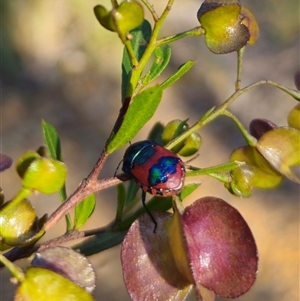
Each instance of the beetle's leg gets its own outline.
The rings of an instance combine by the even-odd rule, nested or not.
[[[151,212],[147,206],[145,202],[146,200],[146,192],[144,191],[142,191],[142,203],[147,212],[151,219],[154,224],[153,234],[154,233],[156,232],[157,225],[157,222]]]

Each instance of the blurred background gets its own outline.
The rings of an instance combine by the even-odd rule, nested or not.
[[[115,34],[107,31],[100,26],[93,14],[93,7],[99,3],[111,8],[110,1],[15,0],[2,2],[1,31],[1,152],[10,156],[16,161],[25,151],[37,149],[42,143],[41,119],[45,120],[56,127],[61,137],[63,156],[69,171],[67,189],[70,194],[91,170],[101,152],[117,116],[120,105],[120,95],[122,46]],[[251,199],[240,199],[232,196],[214,179],[202,178],[202,186],[187,200],[186,204],[202,196],[211,195],[223,198],[239,210],[250,226],[256,239],[260,257],[259,271],[257,281],[249,292],[236,300],[247,301],[259,300],[270,301],[286,301],[299,300],[299,186],[286,181],[275,191],[256,191]],[[191,59],[198,62],[172,89],[165,91],[162,104],[154,117],[138,135],[137,140],[145,139],[153,125],[158,121],[165,123],[173,119],[189,119],[191,125],[212,106],[219,105],[233,93],[236,74],[236,54],[215,55],[208,51],[202,37],[185,39],[172,45],[172,57],[170,67],[162,74],[162,80],[171,74],[184,62]],[[241,3],[252,10],[260,27],[260,38],[254,46],[248,46],[244,57],[242,86],[261,79],[270,79],[294,89],[293,76],[299,68],[299,2],[295,0],[278,1],[272,0],[245,0]],[[289,111],[297,102],[281,91],[269,86],[261,86],[243,95],[232,105],[231,110],[247,126],[253,118],[267,118],[279,125],[287,125],[286,118]],[[201,130],[203,144],[198,158],[192,164],[196,166],[205,167],[226,162],[232,150],[244,143],[242,136],[231,121],[225,118],[220,119]],[[130,300],[123,283],[119,256],[120,246],[90,257],[97,273],[96,300]],[[202,1],[186,0],[176,1],[161,33],[161,37],[181,32],[199,25],[196,15]],[[114,188],[97,193],[97,208],[84,229],[90,229],[106,225],[114,218],[116,205],[116,194]],[[58,196],[35,196],[31,199],[40,216],[54,211],[60,203]],[[11,198],[19,187],[19,180],[14,168],[1,174],[0,185],[4,190],[7,199]],[[0,301],[12,301],[15,287],[10,281],[10,274],[2,268],[0,272]],[[110,157],[100,177],[109,177],[113,175],[124,153],[124,147]],[[65,225],[61,222],[47,234],[46,239],[62,234]],[[157,13],[161,12],[167,1],[152,1]],[[20,264],[24,266],[28,263],[24,260]]]

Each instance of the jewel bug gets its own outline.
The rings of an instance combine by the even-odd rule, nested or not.
[[[142,203],[155,225],[154,229],[154,233],[156,229],[157,223],[145,203],[146,195],[147,192],[155,196],[163,196],[161,197],[170,196],[179,193],[183,187],[185,178],[185,168],[184,164],[177,154],[161,146],[154,141],[148,140],[144,140],[135,143],[128,147],[124,155],[122,170],[126,173],[132,176],[139,186],[143,189],[142,198]]]

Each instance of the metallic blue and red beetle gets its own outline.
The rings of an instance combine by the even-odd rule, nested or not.
[[[142,202],[155,225],[154,232],[156,228],[157,223],[145,203],[146,192],[156,196],[170,196],[179,193],[183,187],[185,178],[185,168],[184,164],[178,155],[169,150],[166,149],[155,142],[150,140],[145,140],[143,141],[137,142],[128,147],[123,158],[123,165],[122,170],[126,173],[132,176],[139,186],[143,189]]]

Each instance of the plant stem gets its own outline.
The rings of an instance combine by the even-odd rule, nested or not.
[[[159,46],[171,43],[183,38],[187,37],[200,36],[204,34],[205,33],[204,29],[200,26],[199,26],[192,29],[175,35],[162,38],[158,40],[157,39],[156,46]]]
[[[152,5],[146,0],[141,0],[142,2],[147,8],[151,14],[153,18],[154,22],[157,22],[159,18],[155,11],[153,7],[153,5]]]
[[[280,89],[287,93],[296,99],[300,101],[300,91],[294,90],[281,85],[275,82],[267,80],[261,80],[251,84],[241,89],[235,91],[224,103],[214,110],[211,110],[202,117],[193,125],[186,131],[180,135],[174,140],[167,144],[167,149],[171,149],[177,144],[185,139],[190,135],[209,123],[224,113],[231,104],[241,95],[255,87],[268,84]],[[253,140],[252,143],[256,143]]]
[[[56,211],[53,212],[45,224],[44,229],[47,232],[51,227],[55,225],[57,221],[63,217],[69,210],[73,208],[84,199],[84,198],[93,193],[115,185],[129,179],[128,175],[120,175],[120,176],[108,179],[104,179],[96,182],[89,181],[87,177],[80,185],[67,200],[58,207]]]
[[[187,176],[196,176],[205,175],[210,176],[224,183],[227,183],[231,181],[231,177],[229,173],[238,166],[242,165],[238,162],[236,161],[232,161],[226,163],[206,168],[199,168],[191,166],[186,167],[190,170],[187,172]]]
[[[229,162],[218,165],[205,168],[201,168],[195,167],[189,165],[186,167],[190,170],[188,171],[187,172],[187,176],[191,176],[208,175],[212,173],[224,173],[229,172],[234,169],[240,165],[239,163],[235,161],[230,161],[232,162]]]
[[[19,282],[23,282],[25,278],[24,271],[23,273],[22,269],[15,265],[9,260],[4,256],[1,253],[0,256],[0,261],[12,274]]]
[[[118,4],[116,0],[111,0],[112,5],[114,9],[118,8],[119,5]]]
[[[127,97],[132,97],[132,95],[136,88],[140,79],[142,73],[146,65],[154,50],[157,46],[157,43],[156,45],[158,35],[165,20],[170,11],[173,4],[174,0],[169,0],[167,5],[165,9],[160,17],[155,24],[153,29],[152,34],[147,47],[140,60],[138,65],[137,67],[132,69],[132,73],[129,86],[133,88],[130,89],[132,89],[129,94],[127,92]]]
[[[133,49],[132,46],[131,40],[128,39],[124,40],[123,39],[120,35],[119,36],[123,42],[126,49],[128,53],[129,57],[131,61],[131,65],[134,67],[136,67],[140,64],[139,63],[136,57]]]
[[[251,135],[249,133],[243,125],[234,114],[233,114],[227,110],[226,110],[221,114],[228,117],[232,119],[236,124],[244,137],[248,144],[249,145],[254,147],[257,143],[257,139]]]
[[[17,206],[25,199],[31,195],[32,195],[32,191],[30,189],[22,188],[21,188],[18,193],[8,204],[1,209],[3,217],[6,213],[4,212],[8,212],[12,210]]]
[[[237,79],[235,85],[235,87],[236,91],[240,89],[241,82],[242,68],[242,63],[243,57],[246,47],[243,47],[237,51]]]

